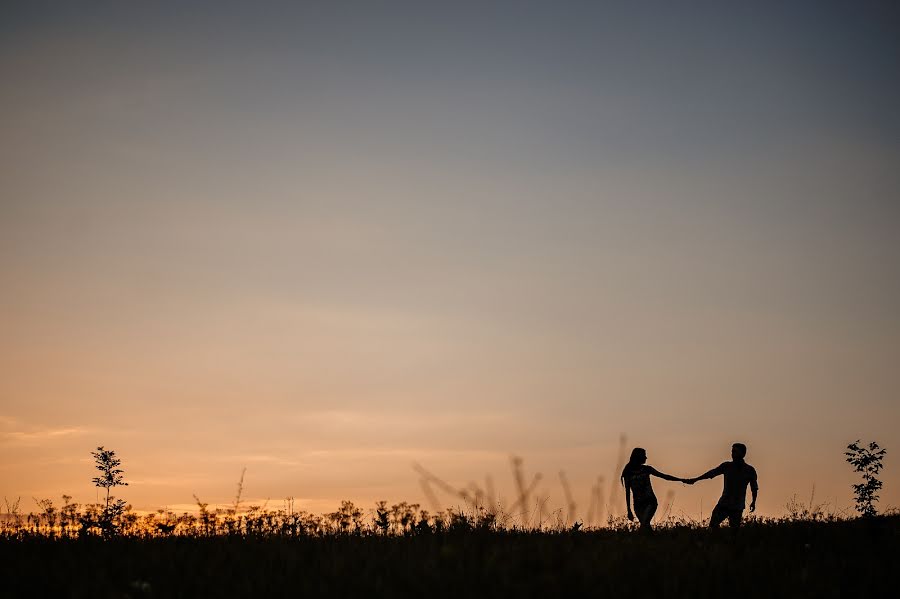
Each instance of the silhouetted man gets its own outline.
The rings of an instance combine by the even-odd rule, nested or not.
[[[743,443],[736,443],[731,447],[732,462],[726,462],[698,477],[686,480],[689,485],[701,480],[710,479],[720,475],[724,476],[723,493],[712,513],[710,521],[710,528],[717,528],[727,517],[730,527],[735,529],[740,526],[743,511],[745,507],[746,490],[749,483],[752,495],[752,501],[750,505],[750,512],[754,512],[758,493],[757,474],[754,468],[744,461],[747,449]]]

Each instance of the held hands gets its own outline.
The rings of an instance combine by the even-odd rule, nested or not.
[[[693,485],[698,480],[695,478],[691,478],[689,479],[680,479],[682,483],[689,485]]]

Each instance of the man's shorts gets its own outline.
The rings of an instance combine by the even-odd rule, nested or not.
[[[727,518],[730,526],[735,528],[740,526],[744,507],[737,507],[725,505],[719,503],[713,510],[710,521],[710,528],[716,528]]]

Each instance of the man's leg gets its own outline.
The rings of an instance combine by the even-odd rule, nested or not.
[[[709,524],[710,528],[718,528],[721,523],[728,517],[728,511],[721,506],[717,504],[713,510],[711,516]]]
[[[729,510],[728,517],[730,527],[735,530],[741,526],[743,509],[735,509],[733,510]]]

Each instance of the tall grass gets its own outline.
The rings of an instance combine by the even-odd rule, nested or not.
[[[329,515],[246,513],[235,519],[209,511],[211,522],[201,523],[199,517],[176,518],[176,528],[167,534],[149,527],[128,527],[121,536],[65,534],[59,523],[35,522],[0,535],[0,563],[4,565],[2,596],[15,597],[443,597],[565,597],[627,595],[633,597],[891,597],[900,528],[898,515],[838,520],[750,520],[737,537],[724,530],[707,530],[694,523],[661,526],[652,535],[617,528],[591,530],[502,528],[493,519],[476,522],[470,513],[411,518],[412,506],[377,504],[373,521],[355,525],[353,504],[345,504]]]
[[[230,506],[212,508],[195,496],[198,511],[176,513],[168,509],[140,514],[127,505],[116,523],[117,535],[132,538],[181,537],[235,537],[280,538],[343,536],[409,536],[461,531],[533,533],[557,533],[600,530],[599,526],[585,526],[580,522],[574,522],[560,509],[542,515],[545,499],[535,498],[530,509],[510,512],[498,505],[448,509],[437,512],[426,511],[417,503],[401,502],[389,505],[386,501],[380,501],[367,510],[345,500],[332,512],[317,514],[294,509],[293,498],[286,498],[281,507],[273,508],[263,505],[240,506],[240,495]],[[52,499],[33,499],[38,510],[23,514],[19,510],[19,501],[6,501],[6,512],[0,515],[0,537],[7,539],[36,538],[61,539],[80,538],[104,534],[104,503],[80,504],[71,502],[71,497],[63,495],[63,506],[56,506]],[[816,502],[814,489],[807,504],[794,496],[786,503],[784,515],[777,517],[746,516],[745,521],[750,524],[771,525],[795,522],[835,522],[850,519],[847,510],[835,510],[824,502]],[[707,520],[671,514],[671,493],[666,499],[654,525],[656,529],[705,528]],[[635,530],[637,525],[620,516],[609,515],[602,528],[618,531]]]
[[[547,498],[536,493],[539,474],[526,475],[521,458],[511,459],[518,495],[506,506],[498,500],[489,477],[484,488],[474,484],[458,490],[419,465],[420,479],[437,504],[436,489],[460,501],[457,508],[425,510],[419,503],[379,501],[369,509],[344,500],[334,511],[318,514],[296,509],[290,496],[279,506],[247,504],[243,499],[244,475],[242,471],[233,502],[217,508],[195,496],[197,511],[176,513],[168,508],[142,514],[125,505],[111,526],[106,502],[79,504],[63,494],[61,505],[49,498],[33,498],[34,509],[22,514],[21,499],[4,500],[5,511],[0,519],[0,561],[4,570],[0,596],[129,597],[472,597],[558,597],[626,595],[637,597],[873,597],[890,596],[900,534],[900,514],[857,518],[816,500],[814,488],[806,502],[793,496],[781,517],[748,516],[738,535],[726,530],[707,530],[707,521],[672,514],[673,492],[665,496],[652,534],[645,534],[604,504],[603,497],[615,498],[618,486],[614,483],[606,494],[602,477],[592,487],[588,522],[574,521],[577,507],[564,472],[559,476],[565,497],[564,508],[547,510]]]

